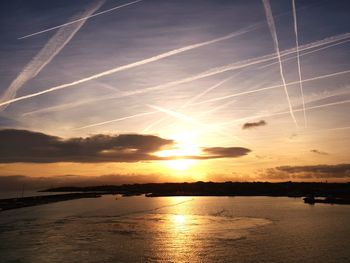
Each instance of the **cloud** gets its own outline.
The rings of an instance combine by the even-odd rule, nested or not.
[[[167,139],[152,135],[132,134],[109,135],[99,134],[84,138],[74,138],[64,139],[59,137],[37,132],[27,130],[5,129],[0,131],[0,163],[14,163],[18,162],[37,163],[71,162],[84,163],[115,162],[132,162],[158,160],[181,159],[196,159],[201,160],[223,158],[234,158],[243,156],[249,153],[250,149],[238,147],[202,147],[202,154],[195,156],[171,156],[165,157],[157,156],[155,153],[160,150],[173,147],[175,142]]]
[[[150,135],[129,134],[113,135],[105,135],[101,134],[95,135],[85,138],[74,138],[66,139],[41,133],[25,130],[5,129],[7,130],[0,130],[0,163],[22,162],[41,163],[65,162],[135,162],[145,160],[154,160],[160,158],[150,154],[161,149],[166,146],[172,145],[173,141]]]
[[[317,150],[318,149],[313,149],[309,151],[311,151],[311,152],[316,154],[323,155],[329,155],[329,153]]]
[[[249,122],[245,123],[242,127],[242,129],[249,129],[258,127],[267,125],[267,124],[265,120],[261,120],[257,122]]]
[[[348,177],[350,174],[350,164],[339,164],[335,165],[320,165],[300,166],[283,166],[277,167],[277,169],[283,171],[291,173],[311,172],[313,173],[332,174],[336,174],[340,175],[341,174],[346,174]]]
[[[264,175],[267,179],[276,180],[282,180],[305,179],[350,179],[350,164],[336,164],[334,165],[320,164],[318,165],[296,166],[281,166],[267,169]]]
[[[207,156],[199,157],[202,158],[210,159],[221,158],[234,158],[244,156],[248,154],[251,150],[246,148],[240,147],[209,147],[203,149],[203,153],[204,152],[209,155]]]

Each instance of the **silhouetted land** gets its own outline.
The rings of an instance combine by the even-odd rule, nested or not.
[[[148,197],[175,196],[248,196],[305,197],[304,202],[309,204],[320,203],[343,204],[350,204],[350,183],[299,183],[289,182],[279,183],[257,182],[248,183],[236,182],[226,182],[222,183],[206,182],[198,182],[194,183],[159,183],[137,184],[111,185],[84,187],[67,187],[51,188],[40,192],[71,192],[65,194],[49,195],[19,198],[5,199],[0,199],[0,210],[6,210],[39,205],[83,198],[95,198],[105,194],[120,194],[124,196],[131,196],[144,194]]]
[[[96,198],[101,196],[100,194],[94,193],[70,193],[68,194],[48,195],[40,196],[26,197],[18,198],[4,199],[0,199],[0,211],[5,210],[16,209],[24,207],[34,206],[51,203],[71,200],[83,198]]]
[[[64,187],[47,189],[46,192],[97,192],[113,194],[122,194],[127,196],[134,195],[145,194],[149,197],[166,196],[276,196],[299,197],[309,196],[322,197],[327,197],[350,198],[350,183],[299,183],[289,182],[279,183],[257,182],[246,183],[240,182],[226,182],[222,183],[206,182],[197,182],[193,183],[159,183],[137,184],[111,185],[84,187]]]

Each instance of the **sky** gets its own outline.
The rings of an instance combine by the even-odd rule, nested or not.
[[[325,181],[345,182],[350,180],[349,119],[350,103],[350,5],[348,0],[261,0],[186,0],[135,0],[80,0],[74,1],[7,0],[0,2],[0,181],[7,187],[20,181],[49,184],[76,184],[205,181]]]

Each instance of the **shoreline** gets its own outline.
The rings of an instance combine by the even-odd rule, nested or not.
[[[0,199],[0,212],[3,211],[16,209],[41,205],[59,202],[67,201],[84,198],[97,198],[101,197],[101,195],[97,193],[67,193],[65,194],[48,195],[34,196],[28,197],[14,198]]]

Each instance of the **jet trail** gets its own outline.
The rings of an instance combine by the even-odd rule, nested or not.
[[[185,108],[189,105],[196,101],[203,96],[209,92],[219,87],[228,81],[232,79],[235,75],[233,76],[229,76],[231,77],[226,78],[218,83],[208,88],[202,92],[198,94],[190,99],[180,107],[181,109]]]
[[[305,108],[305,104],[303,88],[302,79],[301,66],[300,62],[299,49],[299,44],[298,29],[297,20],[296,9],[295,0],[292,0],[293,13],[294,23],[295,38],[296,46],[296,50],[297,62],[299,78],[299,83],[301,94],[303,107],[304,123],[305,129],[307,126],[307,121]]]
[[[212,102],[214,102],[230,98],[248,94],[274,89],[279,88],[284,86],[282,85],[275,85],[273,86],[268,87],[252,90],[246,91],[229,95],[210,99],[196,103],[192,104],[193,105],[198,105],[207,103]],[[345,70],[347,71],[342,71],[324,75],[319,76],[307,79],[302,80],[303,84],[305,82],[313,81],[321,79],[327,78],[350,73],[350,70]],[[299,83],[299,81],[295,81],[286,84],[287,86],[297,84]]]
[[[190,117],[180,113],[170,110],[157,106],[151,105],[147,105],[151,108],[164,113],[171,116],[186,122],[188,122],[192,124],[204,127],[210,130],[212,130],[220,134],[227,136],[233,137],[238,140],[245,143],[249,143],[248,142],[238,137],[231,134],[224,133],[211,125],[204,124]]]
[[[249,32],[256,28],[256,24],[255,26],[251,26],[244,29],[227,35],[222,37],[199,43],[190,45],[188,46],[173,50],[142,60],[125,65],[114,68],[82,79],[68,83],[60,85],[38,92],[27,95],[13,99],[10,99],[4,102],[0,103],[0,106],[12,103],[18,101],[34,97],[55,91],[63,89],[80,84],[112,74],[140,66],[166,58],[180,53],[212,44],[232,38]]]
[[[164,118],[160,119],[156,120],[158,121],[153,122],[146,127],[141,131],[141,133],[145,133],[147,132],[156,125],[160,123],[164,120],[166,119]]]
[[[135,1],[121,5],[111,8],[107,10],[102,11],[92,15],[88,15],[84,17],[77,19],[71,21],[60,25],[43,30],[35,33],[29,34],[19,38],[17,39],[19,40],[27,38],[47,32],[64,27],[72,24],[77,23],[81,21],[84,21],[90,18],[107,13],[115,10],[118,9],[143,1],[144,0],[138,0],[136,1]]]
[[[219,87],[223,84],[232,79],[235,75],[233,76],[231,76],[210,87],[205,90],[199,94],[198,94],[185,102],[180,108],[181,109],[188,107],[192,103],[200,98],[209,92]],[[166,116],[165,118],[159,119],[155,121],[142,130],[142,132],[146,132],[151,128],[165,120],[166,120]]]
[[[279,46],[279,44],[277,34],[270,4],[269,0],[262,0],[263,2],[266,16],[270,31],[271,34],[274,42],[274,47],[279,63],[280,73],[283,85],[289,108],[291,116],[297,127],[297,123],[296,119],[294,115],[293,108],[290,99],[284,75],[281,57]]]
[[[300,57],[317,52],[327,49],[331,47],[332,47],[346,43],[350,41],[350,39],[345,39],[345,40],[331,44],[329,44],[319,48],[311,50],[312,51],[305,52],[301,54],[300,53]],[[274,62],[267,64],[263,66],[259,67],[259,69],[262,69],[270,66],[273,65],[277,64],[279,62]],[[283,62],[288,61],[297,57],[295,56],[291,57],[288,58],[284,59],[283,58]]]
[[[99,126],[111,123],[133,118],[153,114],[159,112],[159,109],[157,108],[157,111],[153,111],[144,113],[137,114],[116,119],[106,121],[92,124],[73,129],[74,130],[78,130],[92,127]],[[202,96],[211,90],[212,90],[218,87],[234,77],[235,76],[229,76],[231,77],[225,79],[214,85],[210,87],[200,94],[199,93],[196,97],[192,98],[180,107],[181,109],[187,107],[189,103],[195,101]],[[147,128],[143,129],[142,133],[146,132],[151,128],[157,124],[158,124],[166,119],[167,118],[161,118],[163,119],[159,119],[146,127]],[[183,114],[178,113],[177,117]],[[152,107],[156,107],[157,106],[150,106]],[[28,115],[29,113],[25,114]]]
[[[218,125],[221,126],[229,126],[237,122],[242,121],[247,121],[247,120],[263,118],[276,116],[281,115],[289,114],[291,112],[287,111],[283,111],[285,112],[281,112],[257,115],[254,116],[237,119],[233,121],[220,124]],[[343,104],[350,103],[350,100],[345,100],[341,101],[318,105],[317,106],[307,107],[305,108],[307,111],[310,110],[322,108],[339,105]],[[296,112],[300,112],[304,110],[302,109],[297,109],[293,111]]]
[[[39,52],[25,67],[20,73],[12,82],[8,88],[0,98],[0,102],[8,101],[13,99],[16,95],[17,91],[23,86],[30,80],[39,74],[42,69],[53,60],[55,56],[65,47],[84,24],[87,20],[83,20],[78,23],[67,28],[63,28],[58,31],[45,45]],[[100,0],[102,1],[95,2],[95,4],[91,6],[82,14],[84,16],[92,14],[102,6],[105,0]],[[8,104],[6,103],[0,105],[0,111],[5,109]],[[80,17],[82,15],[77,15]]]
[[[230,98],[263,91],[268,90],[280,88],[283,86],[281,85],[274,85],[276,86],[272,86],[259,89],[242,92],[233,94],[226,96],[207,100],[196,103],[191,104],[191,106],[201,105],[206,103],[218,101]],[[150,115],[155,113],[155,111],[151,111],[151,112],[142,113],[115,119],[98,123],[92,124],[77,128],[75,128],[75,130],[98,126],[114,122],[118,122],[123,120],[142,116],[146,115]],[[307,79],[304,79],[303,82],[307,82],[333,77],[344,74],[350,73],[350,70],[345,70],[347,71],[342,71],[324,75],[319,76]],[[158,124],[166,118],[162,118],[152,123],[144,129],[143,128],[142,133],[144,133],[148,131],[153,127]],[[219,109],[224,107],[227,105],[232,103],[231,101],[229,102],[224,104],[217,107],[218,110]],[[298,80],[293,82],[287,83],[287,85],[291,85],[298,84]],[[217,109],[216,108],[208,111],[209,112],[215,111]],[[26,115],[30,115],[30,111],[29,113],[26,113]],[[32,112],[35,113],[39,111],[37,111]]]
[[[111,120],[98,123],[93,124],[80,127],[72,129],[75,130],[79,130],[92,127],[103,125],[115,122],[123,121],[123,120],[135,118],[137,117],[149,115],[157,113],[159,111],[153,111],[151,112],[141,113],[129,116],[123,117],[116,119]]]
[[[269,61],[274,60],[276,57],[275,53],[271,54],[230,64],[217,68],[215,68],[187,78],[162,84],[156,86],[145,88],[145,89],[126,92],[122,94],[103,96],[99,98],[95,99],[87,100],[86,104],[87,103],[106,100],[111,99],[115,99],[135,95],[166,88],[190,82],[222,73],[255,65]],[[80,80],[71,83],[65,84],[51,88],[46,90],[31,94],[22,96],[11,100],[5,101],[0,103],[0,106],[27,99],[38,96],[64,88],[65,88],[89,81],[90,80],[102,77],[102,76],[114,73],[114,72],[106,74],[104,72],[99,74]],[[326,38],[322,40],[313,42],[299,47],[300,51],[311,49],[331,43],[350,38],[350,33],[346,33]],[[295,48],[292,48],[281,52],[281,56],[286,56],[290,54],[295,53]],[[58,106],[54,106],[55,109],[66,108],[66,105],[60,105]],[[74,105],[79,106],[85,104],[85,102],[78,102]],[[70,103],[70,108],[75,103]],[[122,67],[129,66],[127,65]]]

